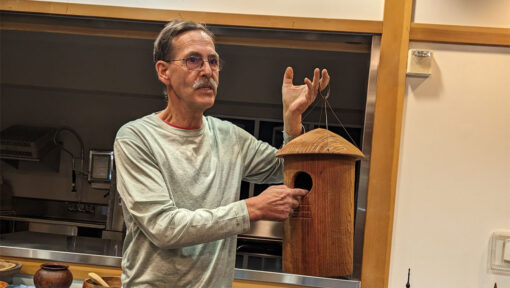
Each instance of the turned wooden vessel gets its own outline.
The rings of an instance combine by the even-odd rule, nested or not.
[[[361,151],[345,139],[330,131],[319,128],[306,133],[292,140],[277,153],[277,157],[285,158],[284,173],[284,184],[290,187],[308,189],[309,193],[302,199],[299,208],[284,222],[284,230],[282,259],[284,272],[307,275],[328,277],[341,276],[352,274],[353,268],[354,204],[355,162],[364,157]]]
[[[40,269],[35,273],[33,278],[34,284],[36,288],[67,288],[71,286],[73,278],[72,274],[69,270],[67,265],[56,263],[45,263],[40,265]]]

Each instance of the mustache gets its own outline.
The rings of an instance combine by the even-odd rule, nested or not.
[[[210,77],[206,78],[204,77],[196,80],[193,85],[193,89],[197,89],[205,87],[209,87],[213,89],[215,93],[217,92],[218,84],[215,80]]]

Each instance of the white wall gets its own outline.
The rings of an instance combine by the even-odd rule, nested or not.
[[[489,273],[487,263],[489,241],[492,230],[501,229],[510,231],[510,47],[493,47],[420,43],[411,43],[410,48],[432,50],[434,60],[433,71],[429,79],[407,77],[407,93],[405,101],[392,249],[389,287],[405,287],[408,266],[411,268],[411,287],[455,287],[472,288],[493,287],[496,280],[499,287],[510,287],[510,276],[500,276]]]
[[[415,10],[413,22],[422,23],[444,24],[451,25],[480,26],[493,27],[510,28],[510,1],[506,0],[418,0],[414,0],[415,6]]]
[[[297,0],[259,0],[255,1],[247,0],[242,1],[218,0],[213,1],[207,0],[175,0],[171,1],[163,0],[72,0],[68,1],[64,0],[57,0],[52,2],[82,3],[89,4],[148,8],[157,9],[182,10],[232,13],[305,17],[344,19],[369,20],[381,21],[383,18],[384,0],[359,0],[355,1],[345,0],[317,0],[313,1]]]

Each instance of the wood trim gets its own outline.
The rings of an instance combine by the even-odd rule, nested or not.
[[[62,19],[40,19],[37,17],[20,17],[16,15],[5,15],[0,20],[0,29],[5,30],[13,30],[43,32],[95,36],[115,37],[154,40],[160,31],[143,29],[137,29],[134,27],[112,27],[104,28],[104,25],[100,27],[95,27],[88,25],[71,21],[67,21],[63,22]],[[215,43],[220,44],[250,46],[283,48],[330,51],[361,53],[370,53],[370,43],[350,43],[335,41],[322,41],[304,40],[282,39],[260,38],[237,36],[216,35]]]
[[[4,0],[0,2],[0,10],[8,11],[38,13],[43,13],[73,16],[80,16],[114,18],[149,21],[160,21],[165,22],[171,19],[185,19],[215,25],[224,25],[254,27],[269,28],[296,29],[330,31],[337,31],[359,33],[365,33],[380,34],[382,31],[382,21],[313,18],[303,17],[274,16],[262,15],[203,12],[139,8],[112,6],[40,1],[20,0]]]
[[[510,46],[510,28],[496,28],[486,27],[464,26],[447,25],[412,23],[410,33],[410,41],[437,42],[471,44],[494,45],[503,46]]]
[[[363,288],[373,288],[388,287],[395,200],[401,133],[403,105],[405,93],[407,54],[409,42],[409,33],[413,0],[385,0],[384,25],[381,43],[380,58],[377,85],[377,97],[375,107],[374,124],[368,188],[364,243],[361,282]]]
[[[221,44],[266,47],[286,48],[295,49],[314,50],[329,51],[346,52],[361,53],[370,53],[370,43],[351,43],[327,41],[300,40],[280,39],[257,38],[249,37],[216,36],[216,43]]]
[[[148,21],[160,21],[164,22],[170,19],[186,19],[214,25],[225,25],[270,28],[295,29],[381,34],[383,29],[382,21],[334,19],[258,15],[168,10],[111,6],[23,0],[5,0],[0,2],[0,10],[6,11],[53,14],[62,15],[112,18]],[[435,42],[488,45],[510,46],[510,28],[502,28],[431,24],[419,23],[411,23],[410,36],[411,41]],[[36,29],[35,31],[65,33],[85,34],[90,35],[150,39],[155,39],[154,33],[145,31],[121,31],[109,29],[99,31],[76,27],[66,27],[36,26],[28,24],[24,27],[10,23],[9,29],[21,30]]]
[[[66,23],[66,25],[62,25],[62,23],[57,21],[42,21],[39,19],[27,19],[27,17],[20,19],[15,15],[6,15],[0,19],[0,29],[5,30],[31,31],[38,32],[60,33],[67,34],[113,37],[143,39],[149,39],[153,40],[157,37],[158,33],[157,31],[138,30],[134,30],[114,28],[93,27],[75,24],[75,25]]]

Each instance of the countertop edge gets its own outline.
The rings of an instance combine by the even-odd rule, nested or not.
[[[59,261],[79,264],[84,265],[90,265],[109,266],[113,268],[120,268],[122,258],[117,256],[109,256],[70,252],[17,247],[7,246],[0,245],[0,256],[25,258],[43,260]],[[255,281],[273,283],[297,285],[312,287],[327,287],[350,288],[361,288],[361,281],[299,275],[276,272],[272,272],[235,268],[234,273],[234,280],[240,280]]]

